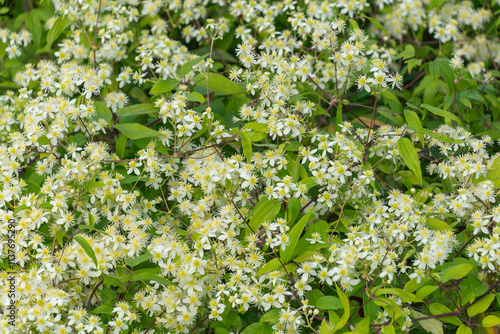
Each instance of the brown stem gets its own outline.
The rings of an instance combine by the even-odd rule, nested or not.
[[[149,326],[144,333],[145,334],[147,334],[150,330],[158,318],[162,316],[165,312],[167,310],[165,310],[162,312],[157,316],[155,318],[151,324]]]
[[[98,283],[94,288],[93,291],[92,291],[87,304],[87,312],[89,312],[90,307],[92,298],[96,292],[98,288],[102,283],[103,285],[104,279],[101,279]]]

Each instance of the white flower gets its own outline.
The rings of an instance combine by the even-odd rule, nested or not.
[[[372,91],[371,90],[370,86],[368,84],[368,80],[365,75],[361,75],[357,80],[358,89],[364,89],[368,92]]]
[[[311,234],[311,238],[307,238],[306,240],[310,242],[310,244],[320,243],[324,243],[325,242],[321,240],[321,236],[319,232],[314,232]]]

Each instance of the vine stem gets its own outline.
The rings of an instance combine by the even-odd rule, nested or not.
[[[97,285],[95,287],[91,293],[87,304],[87,312],[89,312],[90,307],[92,298],[96,292],[98,288],[102,283],[103,285],[104,279],[101,279]]]
[[[144,333],[145,334],[147,334],[155,323],[157,319],[163,315],[166,311],[165,309],[164,311],[163,311],[157,316],[155,318],[151,324],[149,326]]]

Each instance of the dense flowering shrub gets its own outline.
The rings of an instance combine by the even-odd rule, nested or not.
[[[500,43],[497,36],[499,3],[492,1],[339,0],[335,1],[65,0],[39,1],[2,1],[0,104],[0,223],[2,259],[0,333],[418,333],[493,333],[500,322],[500,224],[499,86]]]

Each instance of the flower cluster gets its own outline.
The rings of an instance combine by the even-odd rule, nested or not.
[[[499,43],[479,36],[472,40],[466,32],[482,30],[492,14],[488,9],[474,9],[470,1],[434,6],[424,1],[393,0],[359,1],[179,1],[123,0],[78,1],[52,0],[51,6],[39,8],[26,15],[26,29],[0,29],[0,47],[15,62],[0,63],[7,68],[8,90],[0,94],[0,253],[17,265],[15,298],[11,298],[8,270],[1,272],[0,304],[16,306],[16,319],[0,314],[0,333],[187,333],[217,328],[222,333],[253,327],[257,332],[295,333],[361,325],[356,310],[352,323],[321,306],[321,298],[335,294],[342,303],[334,308],[349,310],[350,297],[373,298],[371,318],[366,317],[366,327],[395,327],[409,333],[415,324],[414,291],[448,271],[454,257],[478,269],[474,275],[486,284],[498,278],[500,267],[500,206],[498,200],[499,145],[488,135],[475,135],[459,124],[456,102],[485,101],[485,93],[492,109],[499,103],[491,97],[497,90],[492,75],[480,82],[482,89],[465,96],[450,76],[466,77],[466,88],[479,85],[475,79],[461,70],[466,59],[468,72],[475,76],[487,72],[489,60],[496,67]],[[395,45],[424,27],[440,46],[448,43],[450,57],[436,66],[445,66],[443,87],[452,84],[449,97],[437,106],[414,106],[429,98],[403,90],[405,48]],[[349,19],[373,8],[382,10],[376,32],[358,27],[366,21]],[[30,31],[41,10],[47,32]],[[440,124],[433,130],[424,129],[421,120],[427,117]],[[34,58],[22,56],[21,48],[35,48]],[[45,37],[47,48],[35,49]],[[403,293],[404,282],[415,288]],[[8,226],[13,219],[16,223],[14,234]]]
[[[6,45],[4,51],[6,52],[9,59],[13,59],[19,57],[22,52],[22,47],[26,47],[32,40],[32,36],[30,32],[26,29],[24,29],[18,32],[8,30],[10,29],[2,28],[4,29],[0,29],[0,41]]]

